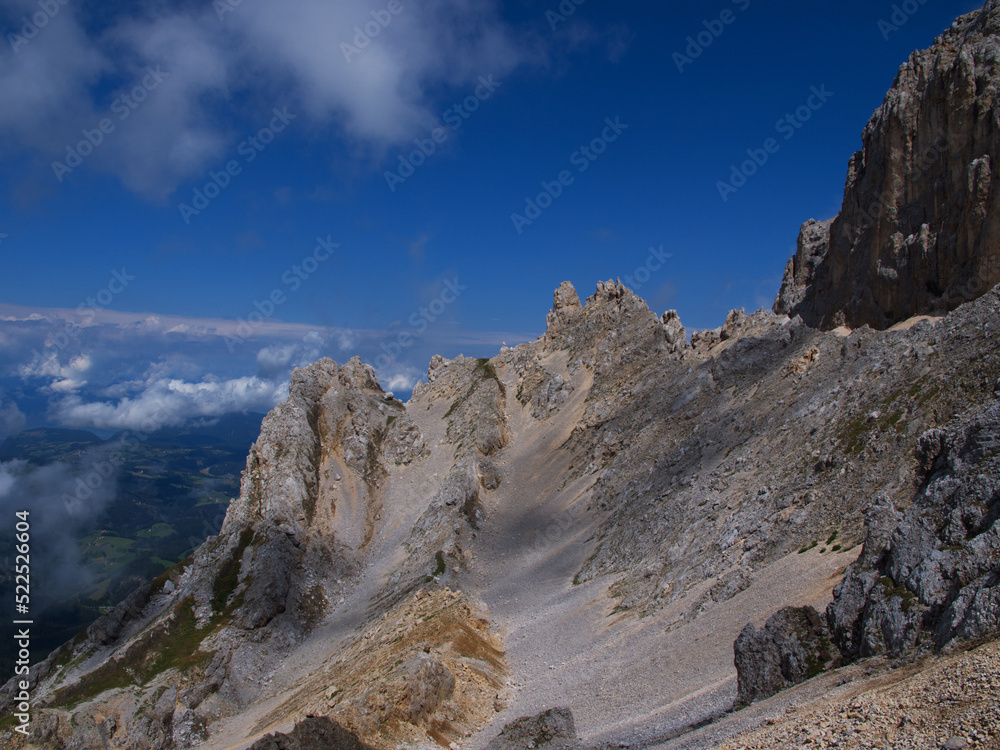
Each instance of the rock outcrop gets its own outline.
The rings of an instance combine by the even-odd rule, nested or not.
[[[764,628],[758,631],[751,624],[746,627],[734,644],[735,662],[738,674],[738,693],[736,705],[743,706],[775,694],[788,687],[801,683],[836,664],[839,660],[831,641],[829,631],[823,618],[812,607],[798,608],[789,607],[778,612],[768,620]]]
[[[557,292],[558,321],[545,336],[487,359],[432,359],[427,378],[405,405],[386,395],[363,363],[322,361],[295,373],[288,401],[267,417],[221,534],[101,626],[102,637],[66,645],[37,672],[38,730],[57,743],[100,741],[102,731],[114,747],[165,750],[260,739],[268,727],[309,715],[329,717],[381,750],[407,743],[460,743],[502,714],[504,724],[542,707],[519,703],[523,683],[541,680],[534,663],[548,661],[547,698],[582,671],[594,691],[618,668],[594,659],[630,660],[644,675],[620,684],[621,703],[586,702],[589,740],[594,739],[593,712],[618,726],[620,712],[639,725],[651,711],[679,717],[672,733],[725,712],[740,695],[745,702],[790,685],[835,661],[847,640],[889,654],[896,647],[874,638],[899,622],[917,627],[916,644],[947,642],[992,633],[994,507],[985,501],[995,457],[988,450],[993,411],[959,430],[955,416],[985,411],[1000,376],[1000,294],[994,290],[939,321],[890,332],[825,333],[775,313],[733,311],[719,329],[687,345],[677,315],[658,315],[618,282],[605,282],[578,308],[569,284]],[[868,535],[863,554],[846,575],[828,637],[806,610],[793,610],[740,640],[738,685],[732,670],[733,646],[748,605],[766,620],[761,598],[790,571],[817,591],[828,591]],[[507,608],[505,628],[538,623],[514,667],[489,610]],[[554,603],[582,596],[552,619],[531,597],[533,586],[551,586]],[[588,634],[593,640],[557,660],[564,640]],[[915,499],[911,463],[919,441],[922,488]],[[797,603],[796,592],[764,599],[777,610]],[[245,712],[270,712],[252,727],[240,723]],[[677,667],[651,669],[661,648]],[[914,556],[951,567],[913,566]],[[682,697],[667,713],[665,694]]]
[[[993,405],[977,416],[944,429],[933,430],[921,436],[917,449],[920,490],[887,539],[877,533],[869,536],[863,557],[848,570],[827,613],[836,643],[847,660],[883,654],[891,658],[912,657],[928,650],[943,650],[960,641],[971,641],[1000,634],[1000,405]]]
[[[535,716],[521,718],[506,725],[497,737],[487,745],[486,750],[579,750],[582,746],[577,735],[572,712],[569,708],[561,707],[547,710]]]
[[[326,717],[311,717],[297,723],[292,731],[284,734],[277,733],[261,739],[250,746],[247,750],[320,750],[374,750],[353,733]]]
[[[982,294],[1000,282],[1000,195],[997,168],[1000,163],[1000,134],[998,81],[1000,77],[1000,1],[989,0],[982,9],[959,18],[928,50],[915,52],[901,69],[882,106],[873,115],[862,135],[862,149],[850,158],[842,208],[835,220],[819,223],[811,221],[803,226],[796,255],[789,263],[774,308],[776,313],[801,316],[808,325],[830,329],[842,325],[883,329],[917,314],[948,311]]]
[[[735,643],[740,702],[744,704],[769,696],[837,664],[875,656],[912,660],[926,652],[940,652],[959,644],[1000,636],[1000,404],[992,405],[979,414],[942,429],[931,430],[920,437],[916,451],[919,490],[906,511],[901,513],[885,495],[877,498],[866,518],[867,535],[861,556],[848,569],[827,610],[825,624],[818,621],[812,610],[788,609],[778,613],[759,634],[750,625]],[[794,668],[804,662],[803,654],[827,654],[821,661],[806,655],[809,669]]]
[[[108,613],[97,620],[86,630],[87,638],[99,645],[106,645],[119,637],[128,622],[136,619],[141,613],[150,597],[152,587],[148,584],[143,584],[135,589]]]

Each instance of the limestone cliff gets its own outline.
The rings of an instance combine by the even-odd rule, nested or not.
[[[796,255],[789,262],[774,308],[777,313],[801,316],[808,325],[830,329],[842,325],[883,329],[917,314],[949,311],[989,290],[1000,281],[1000,200],[997,170],[1000,165],[1000,1],[989,0],[982,9],[961,17],[926,50],[915,52],[900,70],[890,91],[863,131],[861,149],[850,158],[841,213],[831,221],[803,225]]]

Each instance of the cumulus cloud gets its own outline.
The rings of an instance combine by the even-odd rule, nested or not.
[[[259,350],[256,358],[259,377],[269,380],[278,380],[287,381],[290,371],[297,367],[304,367],[320,359],[325,348],[325,339],[318,331],[309,331],[300,341],[269,345]]]
[[[388,14],[384,0],[290,0],[280,3],[246,0],[220,18],[214,4],[204,3],[199,10],[169,2],[151,5],[109,28],[90,19],[74,4],[64,5],[43,30],[16,51],[0,52],[0,94],[6,105],[0,113],[0,134],[12,150],[32,149],[47,165],[105,116],[116,126],[86,164],[115,174],[130,189],[153,198],[164,198],[186,179],[200,175],[243,134],[262,128],[274,106],[289,106],[318,133],[332,125],[354,144],[379,149],[407,140],[436,122],[434,97],[471,84],[480,75],[502,76],[526,61],[525,47],[500,17],[497,0],[429,0],[403,3],[400,14]],[[162,70],[162,77],[124,117],[121,97],[147,84],[149,70]],[[389,22],[363,48],[355,30],[373,21],[373,12]]]
[[[406,394],[411,393],[416,383],[422,378],[422,373],[414,367],[394,362],[376,371],[379,381],[384,390]]]
[[[409,346],[396,345],[400,331],[330,328],[269,321],[233,352],[226,345],[227,337],[237,336],[238,321],[159,316],[154,320],[142,313],[100,312],[86,327],[75,323],[75,311],[0,306],[0,436],[17,432],[27,424],[46,424],[83,429],[148,431],[163,426],[179,426],[195,419],[210,419],[234,412],[266,412],[285,399],[291,372],[329,355],[342,363],[356,354],[375,366],[382,386],[399,394],[409,394],[433,354],[493,354],[503,340],[512,344],[535,336],[508,332],[429,331],[427,337],[414,336]]]
[[[134,396],[123,397],[117,401],[86,401],[78,395],[68,396],[55,402],[51,409],[51,417],[59,423],[70,427],[150,432],[161,427],[182,425],[192,418],[221,416],[228,413],[252,411],[267,411],[288,396],[288,383],[277,383],[254,376],[223,380],[205,380],[197,383],[171,379],[156,380]]]
[[[358,337],[355,332],[348,329],[342,329],[337,332],[336,339],[338,350],[342,352],[348,352],[354,349],[358,343]]]
[[[24,378],[46,378],[50,379],[48,390],[58,393],[74,393],[88,384],[85,375],[92,365],[91,357],[87,354],[71,355],[67,365],[61,364],[58,351],[51,349],[44,352],[35,352],[31,360],[20,367],[20,375]]]

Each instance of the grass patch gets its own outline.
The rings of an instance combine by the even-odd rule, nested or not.
[[[479,358],[477,360],[476,371],[485,379],[492,379],[499,383],[500,381],[495,369],[488,358]]]
[[[917,596],[903,585],[897,585],[891,577],[886,576],[879,579],[881,585],[887,598],[900,598],[902,601],[902,608],[905,613],[911,611],[917,602]]]
[[[183,569],[193,562],[193,557],[189,556],[176,564],[171,566],[151,582],[152,590],[152,595],[161,592],[167,581],[175,576],[179,576],[183,573]]]
[[[137,671],[146,683],[157,675],[168,669],[177,668],[183,672],[203,666],[213,658],[215,652],[202,652],[198,650],[201,643],[210,631],[209,627],[198,629],[194,610],[194,600],[189,597],[181,602],[175,610],[175,618],[168,630],[157,630],[150,636],[149,649],[155,655],[150,662],[149,656]]]
[[[173,620],[158,624],[140,636],[121,658],[108,660],[73,684],[63,688],[54,695],[54,705],[71,707],[90,700],[107,691],[146,684],[166,670],[175,668],[187,672],[204,667],[214,657],[214,652],[199,651],[200,644],[211,631],[210,627],[198,628],[194,612],[194,599],[189,597],[179,602],[173,613]]]
[[[389,430],[388,423],[384,429],[373,429],[366,448],[366,458],[364,476],[366,483],[370,485],[377,484],[380,476],[385,472],[380,460],[384,442]],[[314,509],[311,505],[307,512],[307,516],[311,522]]]
[[[870,432],[872,425],[867,424],[867,416],[860,416],[850,421],[841,432],[840,438],[845,447],[844,450],[849,455],[855,455],[861,453],[865,445],[864,437]]]
[[[110,579],[106,579],[97,584],[97,585],[93,592],[89,595],[88,599],[95,602],[99,601],[105,598],[110,583]]]
[[[798,554],[803,554],[815,548],[819,545],[819,541],[814,541],[809,544],[801,548],[798,552]]]
[[[914,396],[919,406],[923,407],[929,402],[935,399],[940,394],[941,388],[939,385],[934,385],[933,387],[918,396]]]
[[[137,532],[137,537],[142,538],[166,538],[177,532],[172,525],[165,523],[155,523],[150,529],[142,530]]]
[[[231,557],[221,567],[213,585],[213,595],[211,601],[213,612],[220,614],[225,610],[226,604],[238,585],[239,574],[243,553],[252,542],[254,538],[254,533],[252,529],[246,527],[241,533],[239,542]]]
[[[440,550],[435,554],[436,568],[432,578],[439,578],[446,570],[446,564],[444,558],[443,551]]]

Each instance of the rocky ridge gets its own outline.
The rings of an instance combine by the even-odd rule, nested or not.
[[[685,639],[745,602],[779,564],[819,586],[817,560],[847,569],[873,522],[871,497],[904,509],[912,499],[920,465],[943,473],[927,487],[951,487],[950,475],[982,441],[979,432],[954,418],[992,404],[1000,367],[1000,295],[995,290],[944,319],[890,332],[824,333],[773,313],[732,314],[723,327],[677,349],[663,320],[617,282],[606,282],[582,305],[562,286],[545,337],[485,359],[434,360],[427,381],[405,406],[383,394],[364,364],[323,361],[297,373],[289,401],[270,415],[250,456],[242,490],[219,537],[206,543],[191,562],[166,576],[95,629],[93,639],[71,645],[35,676],[45,705],[35,744],[55,748],[104,732],[122,747],[185,748],[234,729],[225,717],[252,715],[243,732],[287,731],[289,717],[330,716],[377,748],[404,741],[460,741],[520,705],[516,686],[527,665],[511,665],[506,645],[512,626],[495,627],[491,587],[482,588],[485,538],[509,538],[498,525],[514,496],[529,504],[525,556],[557,549],[584,524],[591,532],[560,587],[603,601],[608,623],[655,622],[659,639]],[[527,436],[558,425],[562,435],[536,460],[560,462],[552,492],[584,492],[567,514],[540,517],[517,488],[524,484],[515,454]],[[701,710],[689,703],[659,731],[663,737],[737,699],[737,682],[731,677]],[[186,643],[173,662],[153,657],[143,645],[160,643],[168,634]],[[573,707],[589,737],[602,712],[587,702]],[[982,498],[958,494],[955,507],[969,511]],[[744,622],[717,641],[720,655],[737,636]],[[282,675],[290,660],[303,665],[296,677]],[[797,675],[808,677],[813,668],[807,654]],[[965,435],[960,446],[932,435]]]

